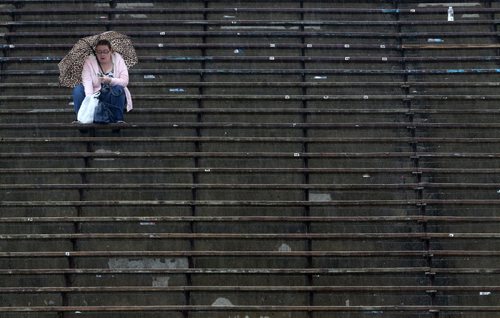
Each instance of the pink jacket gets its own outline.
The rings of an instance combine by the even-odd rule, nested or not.
[[[90,54],[85,60],[82,73],[82,80],[85,91],[85,95],[91,95],[101,89],[101,86],[98,75],[101,71],[98,65],[96,57]],[[124,87],[126,98],[126,107],[128,112],[133,109],[131,94],[127,87],[129,80],[128,70],[122,57],[120,54],[115,52],[112,56],[112,59],[114,64],[113,71],[114,77],[111,82],[111,85],[120,85]]]

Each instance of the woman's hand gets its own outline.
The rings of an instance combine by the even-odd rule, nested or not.
[[[106,76],[101,76],[103,77],[99,77],[100,83],[103,84],[111,84],[112,77]]]

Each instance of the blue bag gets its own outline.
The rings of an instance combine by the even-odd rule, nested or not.
[[[124,90],[122,86],[116,86],[102,85],[100,92],[98,105],[95,110],[94,119],[95,123],[105,124],[110,123],[115,123],[119,121],[123,121],[124,117],[123,115],[125,106],[125,95]]]

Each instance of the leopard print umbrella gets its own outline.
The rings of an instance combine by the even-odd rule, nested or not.
[[[82,72],[85,59],[90,55],[94,54],[94,50],[96,45],[99,40],[108,40],[111,44],[113,50],[121,54],[128,68],[129,68],[138,63],[137,55],[130,38],[123,34],[113,31],[109,31],[97,35],[86,37],[79,40],[70,51],[58,64],[60,74],[59,77],[59,84],[66,87],[73,87],[82,82]]]

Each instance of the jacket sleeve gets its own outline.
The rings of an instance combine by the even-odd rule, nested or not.
[[[93,82],[95,77],[96,77],[94,73],[95,73],[92,66],[91,59],[87,58],[84,63],[82,74],[82,82],[84,87],[85,93],[86,96],[91,95],[94,93],[94,87]]]
[[[128,85],[129,79],[129,75],[127,67],[123,59],[119,53],[115,53],[113,59],[114,57],[114,76],[112,80],[111,81],[111,85],[119,85],[125,87]]]

